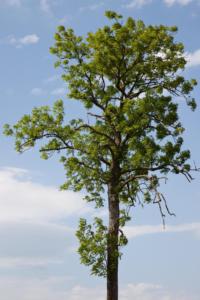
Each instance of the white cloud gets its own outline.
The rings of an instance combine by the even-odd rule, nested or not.
[[[4,38],[3,44],[4,43],[14,46],[18,48],[22,48],[20,47],[33,44],[37,44],[39,41],[39,37],[35,34],[29,34],[31,35],[27,35],[20,38],[17,38],[13,35],[8,36],[5,40]]]
[[[36,1],[40,8],[43,12],[51,15],[52,14],[52,10],[51,8],[52,4],[56,4],[56,0],[52,1],[54,0],[39,0],[37,1]],[[24,0],[0,0],[0,6],[1,4],[4,5],[12,6],[16,6],[20,7],[22,5],[23,1]]]
[[[21,6],[21,0],[0,0],[0,4],[8,5],[11,6]]]
[[[126,226],[124,229],[125,234],[126,234],[129,239],[148,234],[153,234],[160,233],[164,234],[169,233],[176,233],[187,232],[191,232],[198,236],[200,236],[200,223],[187,223],[189,224],[172,225],[166,226],[165,230],[162,225],[154,225],[134,226]]]
[[[164,0],[165,4],[168,6],[173,6],[174,4],[178,4],[183,6],[187,5],[192,2],[194,1],[192,0]]]
[[[152,0],[133,0],[128,4],[124,5],[124,7],[129,8],[140,8],[144,6],[145,5],[149,4],[156,1]],[[185,6],[195,1],[195,2],[199,3],[199,1],[191,0],[163,0],[164,3],[169,7],[174,6],[172,5],[178,4],[182,6]]]
[[[160,285],[145,283],[140,283],[138,284],[129,284],[120,288],[119,291],[119,299],[122,300],[133,300],[131,299],[138,300],[172,300],[172,298],[166,298],[168,295]],[[72,300],[84,300],[88,299],[103,300],[106,298],[105,295],[105,290],[101,288],[98,289],[99,291],[97,295],[97,288],[88,288],[81,286],[78,285],[73,287],[71,291],[69,292],[68,297],[67,299]]]
[[[134,284],[131,283],[126,286],[123,287],[120,292],[120,299],[123,300],[133,300],[131,299],[138,300],[197,300],[196,296],[191,294],[187,296],[186,292],[172,291],[166,289],[162,286],[157,284],[146,283],[142,283]]]
[[[4,169],[0,169],[0,237],[1,244],[0,251],[0,268],[17,268],[22,267],[28,269],[35,267],[44,267],[53,264],[60,264],[66,257],[66,253],[71,253],[71,249],[76,245],[74,238],[74,230],[65,225],[60,225],[59,222],[67,219],[67,217],[83,215],[89,211],[87,204],[83,201],[81,193],[65,192],[61,192],[56,188],[36,183],[32,181],[30,174],[27,170],[16,168],[8,168]]]
[[[31,221],[47,221],[64,218],[67,216],[75,214],[83,214],[89,210],[87,203],[83,202],[81,193],[74,193],[70,191],[60,191],[56,188],[33,182],[28,178],[27,172],[20,169],[0,169],[0,221],[22,221],[26,220]]]
[[[192,67],[200,65],[200,49],[197,50],[192,53],[186,53],[186,57],[185,55],[187,62],[188,62],[186,66],[188,67]]]
[[[59,299],[62,300],[66,299],[66,293],[64,287],[71,279],[67,277],[57,277],[41,278],[35,279],[37,278],[13,277],[6,277],[0,277],[0,285],[1,295],[2,299],[7,300],[36,300],[55,300]]]
[[[4,269],[19,268],[27,269],[48,267],[52,264],[60,264],[64,261],[67,262],[69,269],[73,267],[71,261],[71,251],[76,244],[74,236],[74,229],[58,224],[61,220],[65,219],[69,216],[82,216],[89,211],[92,216],[93,210],[88,210],[88,204],[83,201],[81,193],[63,192],[59,192],[57,188],[45,186],[32,181],[30,174],[27,170],[15,168],[8,168],[6,169],[0,169],[0,237],[1,244],[0,251],[0,267]],[[7,282],[7,289],[1,289],[2,279],[0,276],[0,286],[1,294],[4,300],[28,300],[49,300],[63,299],[74,300],[85,300],[89,298],[93,298],[97,300],[101,300],[105,299],[104,292],[96,294],[96,289],[88,289],[80,286],[76,286],[71,290],[59,289],[59,294],[57,288],[48,281],[45,281],[41,286],[39,281],[24,279],[15,284],[11,279]],[[120,300],[154,300],[193,300],[192,296],[189,298],[171,296],[171,294],[166,293],[162,287],[142,283],[138,284],[131,284],[125,287],[120,290]],[[193,223],[173,226],[168,226],[164,231],[161,225],[157,226],[126,226],[126,233],[130,239],[147,234],[171,232],[192,232],[200,236],[200,223]],[[14,287],[12,291],[8,288],[9,285]],[[26,295],[31,295],[32,298]]]
[[[27,35],[19,39],[19,43],[23,45],[35,44],[39,42],[39,37],[35,34],[30,34],[32,35]]]
[[[134,299],[135,300],[150,300],[157,299],[162,300],[167,299],[171,300],[164,297],[168,296],[160,285],[143,283],[138,283],[140,284],[128,284],[126,288],[124,288],[121,292],[121,299],[124,300]]]
[[[0,283],[1,295],[4,300],[19,300],[17,299],[24,300],[66,300],[89,300],[87,299],[104,300],[105,298],[105,287],[101,286],[97,286],[92,288],[76,285],[70,289],[66,287],[70,285],[68,283],[73,279],[66,277],[59,277],[39,278],[37,279],[33,278],[29,279],[25,278],[14,278],[2,277]],[[120,288],[119,295],[119,300],[190,300],[197,300],[199,297],[191,293],[190,293],[189,297],[185,292],[174,292],[167,290],[163,287],[159,285],[155,284],[145,283],[140,283],[136,284],[129,284]]]
[[[98,294],[97,292],[97,288],[89,288],[78,285],[76,285],[68,292],[68,296],[67,299],[70,300],[83,300],[92,299],[99,300],[103,300],[106,298],[105,294],[105,289],[103,288],[98,288]]]
[[[134,0],[132,1],[128,4],[123,7],[130,8],[139,8],[143,7],[143,6],[151,3],[153,1],[151,0]]]

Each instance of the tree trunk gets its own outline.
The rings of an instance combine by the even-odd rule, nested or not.
[[[109,213],[109,224],[108,233],[107,254],[107,300],[118,300],[118,261],[119,257],[118,256],[118,242],[119,220],[119,201],[118,196],[115,190],[115,186],[111,183],[108,187],[108,191]]]

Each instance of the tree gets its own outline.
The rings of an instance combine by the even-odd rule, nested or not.
[[[183,174],[190,182],[192,169],[188,161],[191,152],[182,149],[183,140],[182,135],[184,130],[178,116],[178,105],[176,98],[184,98],[193,111],[196,106],[194,99],[190,96],[194,86],[197,84],[196,80],[186,80],[178,71],[183,70],[186,63],[183,44],[175,41],[174,34],[178,28],[163,26],[147,26],[141,21],[134,21],[131,17],[122,23],[122,16],[112,11],[106,11],[106,17],[111,20],[112,24],[99,29],[95,33],[89,32],[86,38],[76,36],[73,30],[60,26],[55,36],[55,44],[50,51],[58,57],[56,67],[62,67],[64,73],[62,77],[68,84],[70,98],[81,101],[85,106],[88,118],[82,119],[74,119],[67,123],[65,117],[63,100],[56,101],[52,109],[46,106],[34,108],[31,114],[23,116],[21,120],[12,127],[5,125],[5,134],[14,136],[16,140],[16,150],[20,153],[35,146],[36,142],[43,141],[40,150],[43,159],[47,159],[55,152],[60,154],[60,160],[63,164],[66,171],[66,180],[61,189],[71,189],[75,191],[85,190],[87,194],[85,200],[94,202],[97,208],[104,206],[107,200],[109,215],[108,224],[103,224],[103,220],[96,218],[93,225],[88,224],[85,219],[81,219],[77,233],[80,243],[79,252],[82,263],[91,267],[91,274],[107,277],[107,300],[118,300],[118,263],[121,256],[121,247],[127,244],[127,239],[123,232],[123,227],[130,218],[130,208],[135,206],[139,202],[145,204],[153,203],[157,204],[164,222],[165,211],[170,214],[165,197],[159,190],[160,180],[165,180],[170,173]]]

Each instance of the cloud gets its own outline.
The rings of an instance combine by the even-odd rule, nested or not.
[[[41,184],[33,182],[30,179],[29,173],[25,170],[10,168],[8,169],[0,169],[0,220],[3,221],[36,221],[34,222],[43,221],[41,222],[61,219],[67,216],[84,214],[89,211],[88,205],[82,199],[82,193],[74,193],[70,191],[59,191],[57,188],[49,186],[45,186]]]
[[[135,300],[151,300],[156,299],[163,300],[165,299],[170,300],[170,298],[166,298],[164,297],[168,296],[166,292],[164,290],[160,285],[145,283],[141,283],[137,284],[128,284],[127,287],[123,288],[121,292],[121,299],[124,300],[134,299]]]
[[[56,4],[56,1],[50,0],[39,0],[37,1],[36,1],[39,6],[41,10],[42,11],[47,14],[52,14],[52,8],[51,10],[52,4]],[[18,6],[18,7],[22,6],[23,2],[26,2],[22,0],[0,0],[0,5],[3,4],[1,5],[14,6]]]
[[[138,300],[197,300],[196,296],[191,294],[187,296],[186,292],[175,291],[171,291],[162,286],[157,284],[147,283],[143,283],[133,284],[131,283],[126,286],[122,287],[121,291],[120,292],[120,299],[123,300],[133,300],[131,299]]]
[[[94,213],[88,209],[88,204],[83,201],[81,193],[64,192],[60,192],[55,188],[36,183],[31,179],[31,175],[27,170],[16,168],[0,169],[0,239],[1,243],[0,252],[0,266],[1,270],[5,269],[14,273],[13,269],[26,270],[27,274],[33,274],[38,270],[42,269],[47,270],[53,265],[66,263],[70,271],[73,267],[73,257],[71,251],[76,245],[73,228],[60,224],[69,217],[76,216],[84,216],[87,212]],[[51,278],[43,281],[26,278],[18,279],[8,278],[6,282],[4,277],[0,277],[0,285],[1,295],[4,300],[28,300],[54,300],[58,299],[62,300],[66,299],[71,300],[85,300],[89,298],[93,298],[97,300],[101,300],[105,299],[104,290],[96,295],[96,289],[89,289],[85,287],[75,286],[70,290],[60,283],[59,279],[53,283]],[[185,300],[193,300],[192,296],[187,298],[168,293],[161,286],[144,283],[131,284],[121,288],[120,293],[120,300]],[[163,230],[162,226],[127,226],[125,229],[129,238],[150,234],[164,232],[193,232],[200,236],[200,223],[192,223],[173,226],[168,226],[165,231]],[[2,280],[6,285],[2,285]],[[10,285],[14,289],[9,289]]]
[[[0,285],[1,295],[2,299],[7,300],[19,300],[17,299],[24,300],[55,300],[59,299],[62,300],[67,299],[65,290],[64,286],[71,280],[67,277],[59,277],[37,278],[28,278],[17,276],[19,277],[10,277],[0,277]]]
[[[67,259],[66,254],[71,252],[76,243],[74,235],[74,229],[65,225],[58,224],[60,222],[67,221],[69,217],[75,217],[75,219],[85,214],[90,211],[87,204],[83,201],[80,193],[67,192],[62,192],[51,186],[46,186],[32,181],[30,174],[27,170],[16,168],[5,168],[0,170],[0,239],[1,243],[0,252],[0,265],[1,269],[22,268],[30,271],[33,268],[48,267],[52,264],[58,264]]]
[[[187,62],[188,62],[186,66],[189,67],[199,66],[200,64],[200,49],[197,50],[192,53],[186,53],[186,57],[185,55]]]
[[[35,44],[39,42],[39,37],[35,34],[30,34],[32,35],[27,35],[23,37],[18,40],[20,44],[24,45]]]
[[[178,4],[183,6],[187,5],[192,2],[194,1],[192,0],[164,0],[165,4],[170,7],[171,6],[175,5],[173,4]]]
[[[21,0],[0,0],[0,4],[2,4],[10,6],[19,6],[17,7],[21,6]]]
[[[154,225],[134,226],[126,226],[124,229],[125,234],[126,234],[129,239],[149,234],[156,234],[160,233],[164,234],[169,233],[177,233],[188,232],[192,232],[199,237],[200,237],[200,223],[196,222],[198,223],[192,223],[176,225],[166,226],[165,230],[162,225]]]
[[[39,279],[32,278],[30,279],[21,277],[21,278],[12,277],[14,278],[2,277],[0,283],[1,295],[4,300],[19,300],[17,299],[24,300],[58,300],[56,299],[63,300],[67,299],[70,300],[89,300],[87,299],[104,300],[105,298],[105,287],[99,286],[91,288],[78,285],[74,285],[71,289],[68,288],[69,284],[73,279],[66,277],[59,277],[37,278]],[[120,300],[192,300],[198,300],[197,296],[193,295],[192,293],[188,296],[185,292],[174,292],[170,291],[159,285],[155,284],[145,283],[132,284],[125,285],[120,288],[119,297]]]
[[[128,4],[124,5],[124,7],[129,8],[140,8],[144,6],[145,5],[149,4],[156,1],[152,0],[134,0],[132,1]],[[193,0],[163,0],[164,3],[169,7],[174,6],[172,5],[178,4],[182,6],[185,6],[195,1]],[[198,2],[197,0],[196,2]]]
[[[84,300],[91,299],[100,300],[104,300],[106,297],[105,289],[101,287],[102,288],[98,288],[98,294],[97,291],[97,287],[93,288],[89,288],[78,285],[75,285],[68,293],[68,295],[67,299],[70,300]]]
[[[153,1],[151,0],[133,0],[133,1],[126,5],[124,5],[124,7],[129,8],[139,8],[143,7],[143,6],[151,3]]]
[[[159,285],[147,283],[140,283],[136,284],[129,284],[125,286],[122,286],[119,290],[119,299],[122,300],[133,300],[131,299],[138,300],[170,300],[173,298],[166,298],[164,297],[168,296],[164,289]],[[71,291],[68,294],[68,298],[66,299],[73,300],[84,300],[88,299],[103,300],[106,298],[105,295],[105,290],[101,288],[97,289],[99,290],[98,294],[98,296],[96,292],[97,288],[88,288],[81,286],[78,285],[73,287]]]
[[[4,41],[4,43],[14,46],[18,48],[22,48],[20,47],[29,45],[33,44],[37,44],[38,43],[40,38],[35,34],[29,34],[31,35],[27,35],[20,38],[17,38],[13,35],[8,36]]]

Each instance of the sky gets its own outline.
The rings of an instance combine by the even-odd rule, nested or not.
[[[67,119],[85,115],[84,111],[78,102],[67,99],[67,86],[60,78],[61,71],[54,68],[55,57],[49,54],[49,47],[53,45],[56,28],[59,24],[74,28],[77,34],[83,35],[104,25],[107,21],[104,17],[104,10],[115,10],[125,17],[131,16],[135,19],[141,19],[147,24],[177,25],[179,29],[175,39],[184,43],[186,56],[188,61],[184,74],[186,78],[196,78],[200,83],[200,41],[199,37],[200,19],[200,1],[196,0],[108,0],[104,1],[86,0],[0,0],[0,99],[1,103],[0,118],[1,135],[0,141],[0,289],[3,300],[76,300],[92,298],[99,300],[105,299],[105,281],[91,276],[88,268],[80,264],[77,252],[77,241],[74,236],[79,218],[83,217],[91,219],[96,213],[93,206],[82,201],[83,193],[63,192],[59,191],[59,186],[66,180],[62,166],[56,156],[47,161],[42,161],[36,149],[20,155],[15,152],[13,139],[2,135],[2,126],[6,123],[13,124],[26,113],[30,113],[33,107],[52,105],[54,101],[61,98],[65,101]],[[171,176],[167,182],[160,187],[167,198],[170,209],[175,213],[177,217],[167,217],[165,230],[164,231],[158,209],[153,204],[143,208],[139,206],[132,211],[132,221],[127,224],[126,231],[129,241],[120,264],[120,300],[200,300],[200,288],[199,284],[200,272],[200,174],[194,174],[195,180],[189,184],[183,177]],[[193,160],[200,167],[200,141],[199,137],[200,127],[200,113],[199,106],[193,114],[182,101],[180,105],[180,117],[186,129],[184,136],[186,148],[191,150]],[[198,85],[193,94],[198,103],[200,93]],[[99,216],[107,217],[106,210],[97,211]]]

